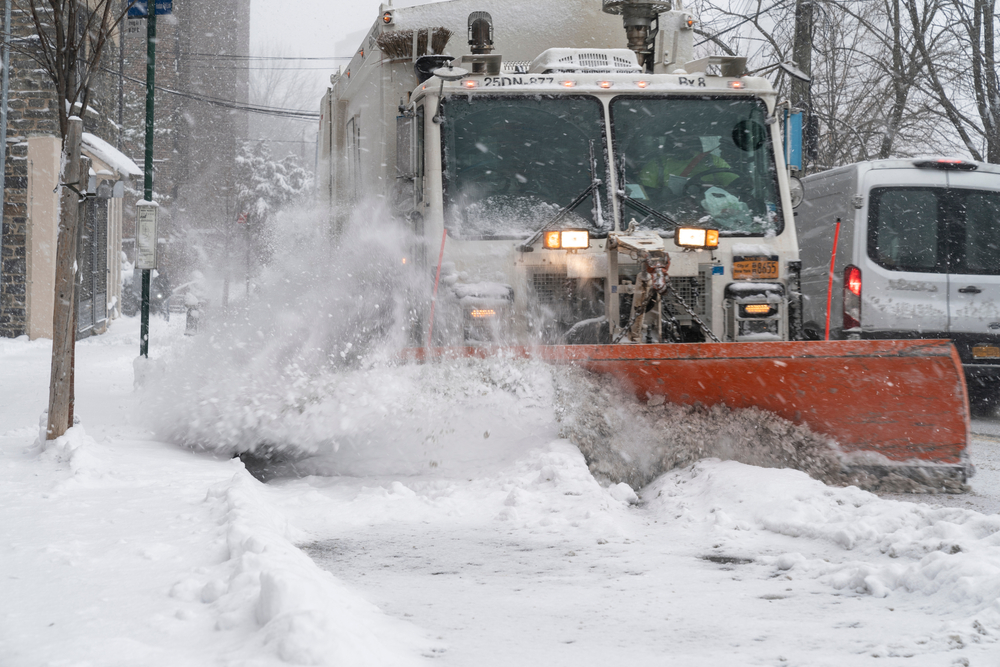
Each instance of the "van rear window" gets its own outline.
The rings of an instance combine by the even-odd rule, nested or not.
[[[874,262],[890,270],[932,273],[1000,274],[1000,192],[959,188],[884,187],[872,189],[870,196],[868,234],[868,255]]]

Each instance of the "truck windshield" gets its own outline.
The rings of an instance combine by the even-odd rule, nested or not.
[[[783,230],[772,144],[765,122],[766,109],[761,101],[753,98],[719,98],[637,97],[621,96],[611,102],[613,144],[622,175],[624,226],[632,216],[645,227],[668,229],[668,223],[653,216],[645,217],[635,205],[630,208],[629,198],[664,214],[681,224],[698,224],[716,227],[723,236],[766,236],[780,234]]]
[[[546,96],[518,97],[471,96],[446,97],[443,102],[442,149],[445,186],[446,225],[453,236],[468,239],[525,239],[585,192],[592,183],[591,153],[594,157],[596,178],[607,182],[602,106],[596,98],[583,96],[565,97]],[[590,195],[573,212],[562,220],[561,227],[599,228],[603,226],[594,197]],[[607,188],[602,185],[599,196],[603,198]],[[607,211],[607,201],[601,201],[601,209]]]
[[[1000,227],[995,223],[1000,217],[1000,192],[967,188],[905,187],[882,187],[871,190],[869,209],[868,254],[875,262],[889,270],[922,272],[1000,275]]]

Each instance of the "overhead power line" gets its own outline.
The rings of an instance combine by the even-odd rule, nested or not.
[[[254,105],[182,91],[172,89],[161,86],[154,86],[155,90],[162,92],[224,108],[264,115],[268,115],[304,121],[312,121],[321,117],[319,113],[296,109],[289,109],[259,105]],[[130,76],[110,68],[101,66],[99,70],[116,77],[120,77],[130,82],[145,86],[145,80]],[[12,50],[37,61],[37,56],[11,41],[10,46]],[[0,40],[0,44],[5,43]]]
[[[289,56],[269,56],[226,54],[192,53],[180,53],[182,57],[202,58],[218,60],[294,60],[298,61],[303,60],[351,60],[354,56],[305,57]]]
[[[335,70],[330,67],[263,67],[241,66],[198,65],[196,66],[188,65],[188,69],[209,69],[217,71],[223,70],[226,71],[238,71],[242,72],[249,71],[323,71],[332,72]]]
[[[320,117],[320,113],[294,109],[289,109],[259,105],[253,105],[245,103],[202,95],[185,91],[180,91],[156,85],[155,90],[189,99],[203,102],[219,107],[259,114],[290,118],[300,120],[314,120]],[[145,85],[145,81],[128,75],[124,75],[119,72],[103,66],[101,70],[116,76],[121,76],[130,82]]]

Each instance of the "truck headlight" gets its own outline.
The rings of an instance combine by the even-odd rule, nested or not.
[[[590,244],[589,233],[587,230],[563,230],[561,231],[555,231],[545,232],[543,238],[543,246],[547,249],[584,249],[589,248]]]
[[[680,247],[705,249],[718,247],[719,241],[719,231],[714,229],[710,229],[686,227],[677,227],[675,231],[674,243]]]

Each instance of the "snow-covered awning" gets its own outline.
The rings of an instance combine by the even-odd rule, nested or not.
[[[102,139],[91,133],[84,132],[82,136],[83,150],[103,162],[123,176],[132,177],[142,176],[143,172],[131,159]]]

